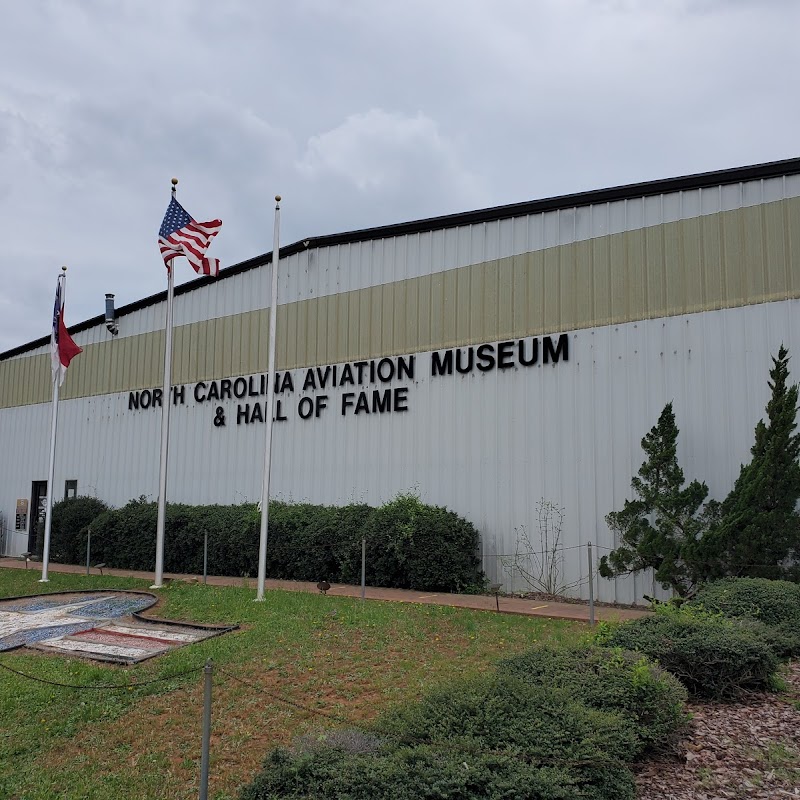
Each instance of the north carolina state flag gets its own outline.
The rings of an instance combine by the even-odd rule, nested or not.
[[[62,385],[65,377],[67,368],[74,357],[83,351],[76,345],[67,330],[64,320],[63,280],[65,276],[61,274],[58,279],[54,305],[53,322],[51,337],[51,356],[53,381],[58,380],[58,386]]]

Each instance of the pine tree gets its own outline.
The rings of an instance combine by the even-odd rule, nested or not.
[[[631,484],[637,499],[626,500],[621,511],[609,513],[606,518],[608,526],[619,534],[621,545],[601,559],[599,573],[607,578],[651,568],[655,571],[655,577],[664,588],[671,588],[683,597],[705,578],[702,563],[697,563],[698,544],[715,518],[719,504],[713,502],[702,508],[708,493],[708,486],[695,480],[684,488],[684,474],[677,461],[677,443],[678,431],[671,402],[663,410],[656,425],[642,440],[641,445],[647,457]]]
[[[778,578],[790,576],[792,571],[781,563],[792,562],[800,556],[800,520],[796,508],[800,493],[800,434],[795,433],[798,396],[798,385],[787,386],[789,354],[786,348],[781,346],[770,373],[771,396],[766,408],[767,422],[759,421],[756,427],[751,463],[742,466],[733,489],[723,503],[721,521],[714,537],[726,573],[732,575]]]

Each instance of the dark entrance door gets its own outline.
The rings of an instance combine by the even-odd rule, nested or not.
[[[47,504],[47,481],[34,481],[32,484],[31,506],[29,528],[28,545],[28,551],[32,553],[37,553],[37,545],[43,545],[42,539],[43,535]]]

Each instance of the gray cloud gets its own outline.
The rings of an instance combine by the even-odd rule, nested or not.
[[[795,41],[800,15],[799,4],[777,0],[686,0],[660,4],[647,0],[593,0],[392,2],[316,0],[261,5],[244,0],[207,4],[181,0],[160,4],[129,0],[27,0],[4,18],[0,58],[0,217],[4,221],[0,264],[0,352],[48,333],[55,276],[61,264],[69,264],[68,322],[101,314],[103,293],[114,290],[121,305],[165,288],[165,275],[155,242],[173,174],[180,178],[179,197],[196,218],[221,217],[225,224],[212,249],[227,265],[271,249],[273,194],[284,195],[281,241],[611,185],[796,156],[800,109],[794,99],[800,59]],[[177,280],[194,277],[183,264]]]

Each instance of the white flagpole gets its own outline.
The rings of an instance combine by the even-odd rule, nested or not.
[[[168,286],[165,331],[165,357],[162,401],[161,405],[162,413],[160,459],[159,489],[155,573],[155,580],[151,588],[161,588],[163,583],[164,543],[166,504],[169,428],[169,421],[171,402],[171,371],[173,328],[174,267],[174,259],[168,267]],[[174,198],[178,179],[173,177],[171,191]]]
[[[280,257],[279,231],[280,227],[280,195],[276,195],[273,248],[269,337],[269,345],[266,412],[266,437],[264,467],[261,500],[261,516],[257,594],[256,601],[263,601],[266,572],[266,559],[268,528],[271,458],[276,348],[276,326],[278,302],[278,272]]]
[[[42,564],[42,576],[39,582],[49,582],[48,574],[50,541],[51,535],[55,458],[58,408],[60,376],[53,374],[53,390],[49,468],[48,474],[45,525]],[[59,314],[63,310],[65,299],[66,267],[64,266],[58,279],[61,283],[60,303],[61,307]]]

